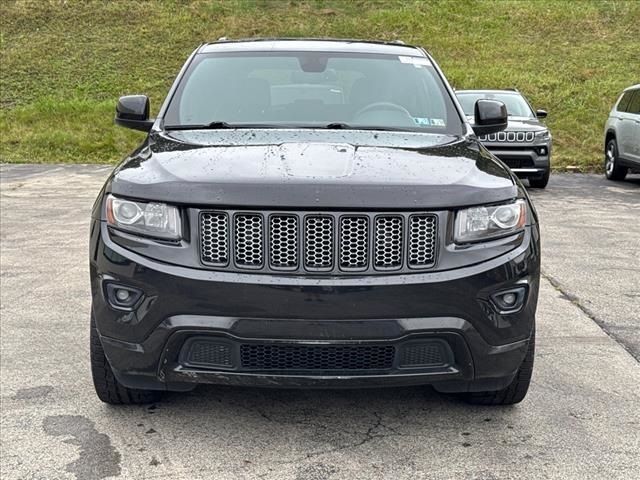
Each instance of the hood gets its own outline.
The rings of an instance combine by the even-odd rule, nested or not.
[[[224,130],[220,131],[179,131],[152,134],[142,147],[115,169],[105,188],[117,195],[189,205],[262,208],[329,208],[390,209],[445,208],[501,201],[516,197],[519,190],[510,172],[473,141],[457,137],[399,132],[288,130]]]
[[[509,117],[508,122],[507,131],[541,131],[547,129],[546,125],[542,123],[539,119],[535,118],[519,117]]]

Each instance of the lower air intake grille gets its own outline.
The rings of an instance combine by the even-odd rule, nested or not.
[[[216,367],[214,366],[228,367],[232,366],[232,362],[231,345],[224,343],[220,343],[209,340],[199,340],[191,343],[187,358],[187,363],[196,366],[201,366]]]
[[[355,345],[275,345],[243,344],[240,348],[242,368],[256,370],[380,370],[392,368],[395,355],[395,346]]]
[[[411,367],[440,366],[446,364],[448,357],[447,351],[442,343],[436,341],[432,341],[427,343],[416,343],[407,345],[402,348],[401,354],[400,367]]]

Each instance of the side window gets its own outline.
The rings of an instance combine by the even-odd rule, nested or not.
[[[627,107],[631,98],[633,91],[626,91],[622,96],[616,107],[616,111],[621,112],[627,112]]]
[[[632,91],[633,94],[627,106],[626,111],[629,113],[639,115],[640,113],[640,88]]]

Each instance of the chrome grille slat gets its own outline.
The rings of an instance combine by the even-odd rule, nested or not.
[[[201,261],[205,266],[235,271],[250,270],[279,273],[369,274],[398,273],[432,268],[436,265],[438,245],[438,213],[418,212],[377,213],[361,212],[325,212],[311,213],[291,211],[203,211],[199,212],[199,237]]]
[[[531,131],[501,131],[501,132],[484,135],[479,136],[478,139],[483,142],[493,142],[522,143],[530,143],[534,141],[535,137],[535,133]]]

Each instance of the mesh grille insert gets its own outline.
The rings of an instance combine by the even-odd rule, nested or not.
[[[231,346],[227,344],[208,340],[203,340],[201,341],[196,341],[191,344],[188,355],[188,364],[207,366],[232,366]]]
[[[327,216],[309,216],[305,218],[305,249],[304,253],[305,261],[305,266],[310,269],[331,269],[333,262],[333,246],[334,232],[333,217]]]
[[[411,267],[422,267],[431,265],[435,262],[436,246],[436,217],[431,215],[415,215],[410,217],[409,226],[408,262]]]
[[[375,267],[383,269],[396,269],[402,267],[402,258],[403,236],[402,228],[403,224],[402,217],[396,216],[381,216],[376,218],[375,223]]]
[[[277,273],[349,275],[396,273],[400,271],[409,273],[413,270],[434,268],[438,257],[438,231],[441,214],[437,212],[385,212],[349,211],[314,212],[269,210],[265,211],[200,211],[199,222],[199,236],[201,260],[204,265],[236,271],[252,270],[256,272]]]
[[[381,346],[373,345],[278,345],[242,344],[240,350],[242,368],[258,370],[376,370],[392,368],[395,355],[395,347],[388,345]]]
[[[363,269],[367,267],[368,261],[368,218],[363,216],[355,217],[342,217],[340,221],[340,251],[339,255],[341,268],[350,269]]]
[[[209,212],[204,212],[201,216],[201,243],[202,261],[206,263],[218,265],[226,265],[229,259],[228,246],[228,238],[229,234],[228,221],[228,217],[225,213]]]
[[[298,264],[298,220],[296,216],[290,215],[275,215],[270,218],[270,263],[273,268],[295,268]]]
[[[447,363],[448,356],[443,345],[439,342],[432,342],[426,343],[418,343],[405,346],[401,349],[401,356],[400,365],[401,367],[434,366],[443,365]]]
[[[263,264],[263,221],[261,215],[253,214],[238,214],[235,218],[235,261],[238,266],[259,267]]]

